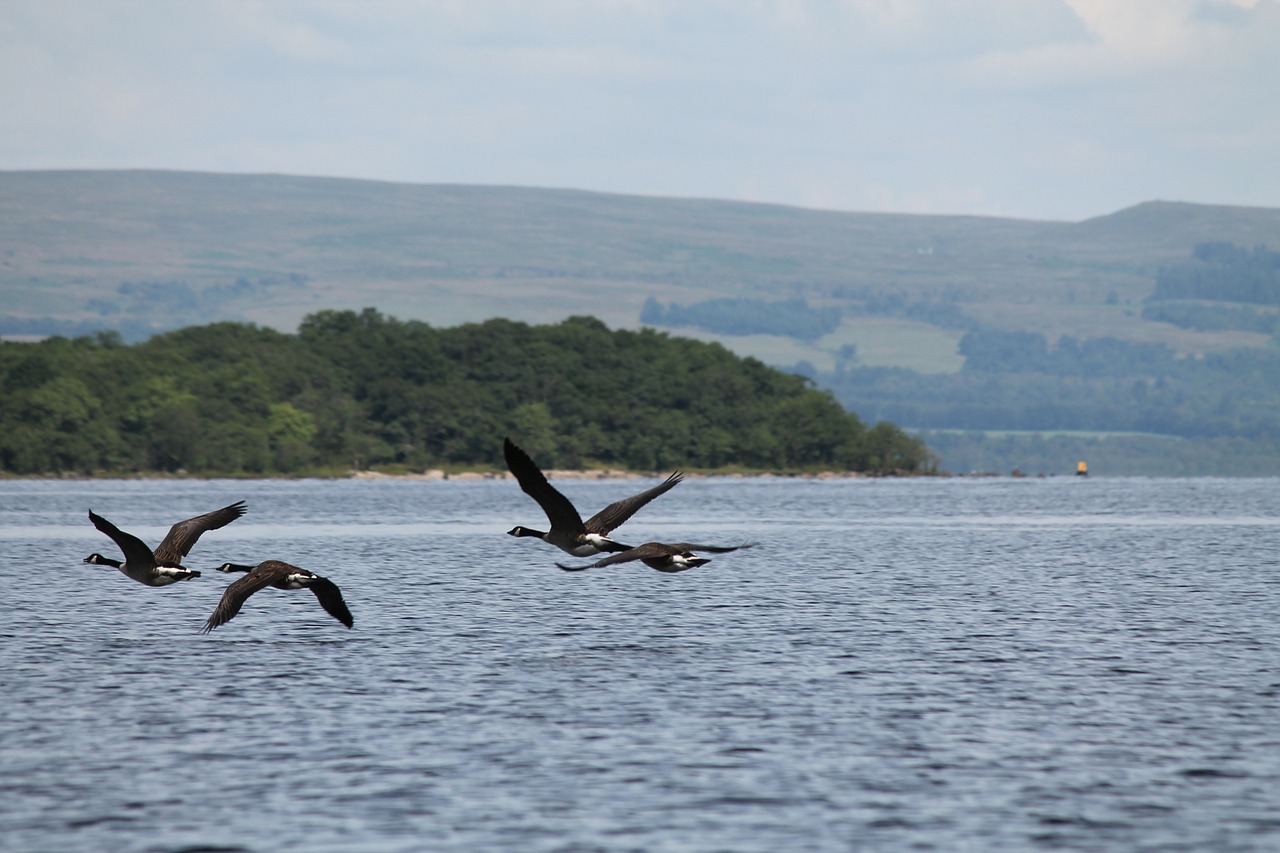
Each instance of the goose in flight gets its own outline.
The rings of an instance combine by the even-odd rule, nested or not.
[[[225,563],[216,570],[224,572],[248,572],[245,576],[235,581],[226,588],[219,603],[206,622],[201,633],[207,633],[231,620],[238,614],[246,600],[256,592],[268,586],[286,590],[309,588],[325,611],[350,629],[354,621],[338,586],[327,578],[285,562],[276,560],[266,560],[254,566]]]
[[[84,559],[83,563],[114,566],[129,578],[149,586],[163,586],[200,576],[200,572],[182,567],[181,562],[205,531],[221,528],[245,514],[244,500],[226,507],[176,523],[153,552],[140,538],[121,530],[109,521],[89,510],[89,518],[96,528],[110,537],[120,549],[125,558],[123,562],[94,553]]]
[[[684,478],[683,473],[676,471],[660,484],[633,496],[612,503],[584,522],[577,510],[569,500],[549,483],[543,473],[527,454],[508,439],[504,439],[504,455],[509,468],[523,491],[539,504],[548,518],[550,530],[545,532],[520,526],[513,527],[507,534],[518,537],[536,537],[576,557],[587,557],[603,552],[625,552],[630,548],[607,537],[610,532],[621,525],[643,506],[680,483]]]
[[[650,542],[619,553],[614,553],[589,565],[572,566],[556,562],[558,567],[566,571],[579,571],[639,560],[649,567],[661,572],[674,573],[697,567],[710,562],[709,558],[697,556],[694,552],[726,553],[745,548],[754,547],[754,542],[736,546],[715,546],[686,543],[669,543]]]

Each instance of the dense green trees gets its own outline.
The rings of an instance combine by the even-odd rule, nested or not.
[[[511,434],[548,466],[617,465],[640,469],[748,467],[761,469],[924,470],[931,462],[925,445],[886,422],[868,430],[829,395],[810,388],[806,380],[736,356],[721,346],[671,337],[651,330],[613,332],[593,318],[577,317],[549,327],[499,320],[439,330],[417,321],[403,322],[367,309],[361,313],[325,311],[307,317],[296,336],[233,322],[186,328],[127,347],[117,335],[0,344],[0,468],[17,473],[72,471],[175,471],[261,474],[396,463],[412,469],[435,465],[500,465],[500,437]]]

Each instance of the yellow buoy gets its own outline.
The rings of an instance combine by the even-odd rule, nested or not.
[[[1077,476],[1087,476],[1088,472],[1087,463],[1084,461],[1079,461],[1077,465],[1077,470],[1076,472]]]

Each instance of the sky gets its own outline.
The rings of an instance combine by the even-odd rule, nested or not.
[[[140,168],[349,177],[391,181],[572,188],[631,194],[757,201],[844,211],[958,214],[1078,221],[1151,200],[1280,207],[1280,0],[474,0],[0,0],[0,170]]]

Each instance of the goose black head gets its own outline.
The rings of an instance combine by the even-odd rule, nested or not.
[[[521,526],[517,525],[508,531],[508,535],[519,537],[531,537],[542,538],[546,535],[542,532]]]

